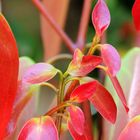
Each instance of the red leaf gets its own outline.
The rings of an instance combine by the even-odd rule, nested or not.
[[[96,80],[97,84],[97,85],[95,93],[90,99],[91,102],[100,114],[106,119],[112,123],[115,123],[116,119],[117,111],[116,105],[112,97],[108,91],[97,81]]]
[[[67,72],[71,75],[74,76],[84,76],[86,75],[96,68],[96,66],[102,63],[102,58],[98,56],[91,56],[93,55],[84,56],[80,50],[79,49],[75,49],[77,50],[75,51],[73,59],[69,65]]]
[[[117,51],[112,45],[108,44],[103,44],[105,45],[102,45],[101,49],[101,53],[103,60],[105,64],[108,68],[108,70],[112,76],[116,76],[116,75],[120,69],[121,65],[121,59]]]
[[[80,135],[76,132],[71,123],[68,123],[68,128],[70,132],[71,136],[72,134],[73,140],[87,140],[85,136],[84,135]]]
[[[140,116],[137,116],[134,118],[129,122],[121,133],[118,139],[119,140],[140,140]]]
[[[132,14],[135,26],[137,31],[140,31],[140,0],[135,0],[132,10]]]
[[[26,72],[24,73],[23,77],[22,81],[23,79],[23,82],[33,84],[37,84],[48,81],[49,80],[53,78],[57,73],[57,69],[55,69],[52,65],[45,63],[37,63],[39,64],[35,64],[28,68]]]
[[[19,135],[18,140],[36,140],[34,139],[39,140],[58,140],[58,133],[55,125],[51,117],[47,116],[44,117],[36,118],[34,118],[32,119],[27,122],[22,129]]]
[[[73,105],[69,107],[68,110],[70,114],[70,121],[69,119],[68,123],[72,123],[71,124],[75,130],[79,135],[83,135],[84,131],[84,126],[85,120],[84,115],[82,111],[79,107],[75,106],[74,107]]]
[[[109,10],[105,2],[103,1],[105,0],[98,0],[98,1],[93,10],[92,15],[92,22],[96,31],[96,33],[98,36],[102,36],[102,35],[104,32],[108,27],[110,23],[110,21],[111,19]]]
[[[1,119],[0,126],[0,139],[3,139],[5,131],[6,128],[12,112],[12,109],[16,94],[17,88],[18,69],[18,53],[16,45],[16,42],[11,30],[7,22],[4,17],[0,13],[0,57],[1,55],[0,62],[0,101],[0,121]]]
[[[95,93],[96,89],[96,83],[97,85],[96,81],[91,81],[93,82],[89,82],[85,84],[83,84],[79,86],[71,93],[70,100],[74,100],[78,102],[79,103],[80,103],[88,99],[89,98]]]

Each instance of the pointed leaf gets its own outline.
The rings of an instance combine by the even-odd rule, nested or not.
[[[91,81],[93,82],[89,82],[85,84],[83,84],[77,87],[71,94],[70,99],[73,100],[74,100],[80,103],[88,99],[89,98],[95,93],[96,89],[96,83],[97,85],[96,81]]]
[[[92,22],[96,31],[96,33],[98,36],[102,36],[102,35],[104,32],[108,27],[110,23],[110,21],[111,19],[109,10],[104,0],[98,0],[98,1],[93,10],[92,15]]]
[[[116,120],[117,110],[115,103],[112,97],[108,91],[107,91],[103,85],[102,85],[97,81],[96,80],[97,84],[97,85],[95,93],[90,99],[91,102],[99,113],[106,119],[112,123],[115,123]]]
[[[80,135],[76,132],[71,123],[68,123],[68,128],[72,137],[73,137],[73,140],[87,140],[85,136],[84,135]]]
[[[55,125],[51,117],[47,116],[44,117],[36,118],[34,118],[32,119],[27,122],[22,129],[19,135],[18,140],[36,140],[34,139],[39,140],[58,140],[58,133]]]
[[[73,105],[69,107],[68,110],[70,114],[70,121],[69,119],[68,123],[72,123],[71,124],[75,130],[79,135],[83,135],[84,131],[84,126],[85,120],[83,111],[79,108],[80,107],[74,106]]]
[[[126,126],[121,133],[118,139],[119,140],[140,140],[140,116],[137,116],[131,120]]]
[[[116,91],[124,107],[127,113],[129,110],[129,108],[128,108],[126,99],[124,93],[120,84],[116,76],[114,77],[111,76],[113,75],[108,74]]]
[[[112,45],[108,44],[103,44],[105,45],[102,45],[101,49],[101,53],[103,60],[105,64],[108,68],[109,73],[113,76],[115,76],[118,72],[120,70],[121,64],[121,60],[120,56],[117,51]]]
[[[96,66],[102,63],[102,58],[98,56],[91,56],[93,55],[84,56],[80,50],[78,49],[77,48],[74,54],[74,57],[68,68],[67,72],[71,75],[74,76],[84,76],[86,75],[96,68]]]
[[[132,14],[135,26],[137,31],[140,31],[140,0],[135,0],[132,10]]]
[[[12,112],[12,109],[16,94],[17,87],[18,69],[18,53],[16,45],[16,42],[11,30],[7,22],[4,17],[0,13],[0,57],[1,55],[0,62],[0,115],[1,113],[0,118],[1,121],[0,126],[0,139],[3,139],[4,133],[4,132],[6,128]]]
[[[139,91],[139,86],[137,85],[135,90],[134,91],[131,91],[131,87],[134,89],[134,86],[131,86],[133,82],[138,78],[135,79],[134,76],[136,77],[139,75],[139,71],[138,74],[135,74],[135,68],[140,66],[136,66],[136,62],[138,57],[139,57],[140,53],[140,49],[139,47],[135,47],[129,51],[124,57],[122,60],[122,66],[120,71],[118,74],[118,79],[120,83],[125,94],[126,100],[128,101],[130,97],[130,93],[132,94],[136,94],[133,92],[137,91]],[[105,83],[108,90],[109,90],[116,102],[118,110],[117,113],[117,119],[115,124],[113,125],[112,125],[105,121],[103,123],[104,128],[103,129],[103,134],[104,140],[117,140],[122,130],[123,130],[127,123],[129,119],[128,114],[130,113],[127,114],[123,107],[121,102],[117,95],[115,90],[113,86],[111,81],[107,78]],[[131,111],[131,106],[130,109],[129,111]],[[136,100],[136,104],[138,103]],[[134,78],[135,80],[133,81]],[[139,84],[138,82],[137,84]],[[140,92],[136,92],[138,93]],[[135,100],[134,101],[135,103]]]
[[[39,64],[35,64],[28,69],[25,73],[22,80],[23,80],[24,83],[37,84],[48,81],[49,80],[53,78],[57,73],[57,69],[55,69],[52,65],[45,63],[37,63]]]

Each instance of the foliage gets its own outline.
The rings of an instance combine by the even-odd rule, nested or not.
[[[125,109],[123,113],[128,117],[128,122],[121,124],[118,133],[113,134],[113,129],[111,136],[114,135],[113,139],[139,139],[140,135],[136,132],[140,129],[139,122],[139,100],[137,100],[137,96],[139,96],[139,92],[133,87],[138,83],[139,79],[138,75],[139,55],[136,58],[133,81],[131,88],[130,95],[124,93],[117,76],[121,68],[121,57],[112,44],[102,43],[102,39],[105,35],[105,32],[109,27],[111,19],[110,13],[107,5],[104,0],[98,0],[92,12],[92,22],[95,29],[95,35],[92,42],[88,44],[85,44],[85,37],[87,30],[88,20],[90,12],[91,0],[84,0],[84,6],[78,35],[76,43],[72,41],[63,30],[55,21],[39,0],[33,0],[33,2],[43,16],[55,30],[65,43],[68,48],[71,52],[73,57],[72,58],[67,55],[64,57],[59,55],[46,62],[34,63],[29,57],[18,58],[18,53],[15,40],[11,30],[6,20],[1,13],[0,18],[0,53],[2,57],[0,61],[1,70],[0,71],[1,84],[0,89],[1,89],[0,98],[1,123],[0,128],[0,139],[7,139],[30,140],[35,139],[46,140],[44,139],[53,140],[59,140],[63,134],[68,129],[73,139],[78,140],[80,139],[85,140],[93,140],[94,136],[94,132],[92,132],[92,120],[90,104],[99,112],[104,119],[113,124],[117,125],[116,119],[120,118],[121,111],[117,114],[118,105],[119,103],[115,103],[116,98],[114,92],[111,93],[97,80],[87,75],[96,69],[101,69],[109,77],[110,81],[114,88],[123,106],[119,109]],[[55,92],[57,100],[54,106],[44,113],[38,116],[36,109],[36,104],[38,99],[37,92],[43,85],[50,88]],[[139,31],[139,16],[138,12],[139,8],[139,0],[135,1],[132,11],[134,21],[137,31]],[[66,58],[71,60],[67,68],[64,72],[52,64],[59,59],[64,59]],[[110,124],[105,124],[104,132],[109,131],[111,128]],[[57,76],[59,76],[57,85],[51,82]],[[108,135],[104,134],[104,139],[109,139]],[[135,137],[132,136],[136,133]]]

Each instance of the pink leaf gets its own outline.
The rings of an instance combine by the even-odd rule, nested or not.
[[[5,137],[9,135],[14,132],[15,128],[16,128],[16,124],[20,115],[22,112],[24,108],[30,100],[32,98],[33,94],[32,93],[28,93],[25,97],[20,100],[19,103],[17,103],[15,107],[13,109],[11,117],[6,130]]]
[[[131,90],[130,91],[128,103],[129,103],[129,110],[130,108],[129,113],[129,119],[131,119],[137,115],[139,115],[140,113],[140,99],[139,101],[140,93],[140,78],[139,74],[140,70],[139,71],[140,66],[139,68],[140,64],[140,56],[137,56],[135,60],[135,64],[133,76],[131,87]]]
[[[34,118],[32,119],[27,122],[22,129],[19,135],[18,140],[36,140],[34,139],[39,140],[58,140],[58,133],[55,125],[51,117],[47,116],[44,117],[36,118]]]
[[[70,121],[69,119],[68,123],[72,123],[71,124],[75,130],[79,135],[83,135],[84,131],[84,126],[85,120],[84,115],[82,111],[79,107],[75,106],[74,107],[73,105],[69,107],[68,110],[70,114]]]
[[[132,10],[132,14],[135,26],[137,31],[140,31],[140,0],[135,0]]]
[[[77,50],[75,51],[73,59],[70,64],[67,71],[70,75],[75,76],[84,76],[86,75],[96,68],[96,66],[102,63],[102,58],[98,56],[91,56],[93,55],[84,56],[80,50],[79,49],[75,49]]]
[[[93,10],[92,15],[92,22],[96,31],[96,33],[98,36],[102,36],[102,35],[104,32],[108,27],[110,23],[110,21],[111,19],[109,10],[104,0],[98,0],[98,1]]]
[[[131,120],[126,126],[121,133],[118,139],[119,140],[140,140],[140,116],[137,116]]]
[[[117,111],[116,105],[112,97],[109,92],[105,89],[105,87],[101,85],[97,80],[96,82],[97,84],[95,93],[90,99],[91,102],[100,114],[106,119],[112,123],[115,123],[116,119]]]
[[[89,82],[85,84],[83,84],[79,86],[71,93],[70,100],[74,100],[78,102],[79,103],[80,103],[88,99],[89,98],[95,93],[96,89],[96,83],[97,85],[96,81],[91,81],[93,82]]]
[[[38,84],[44,82],[45,82],[51,79],[56,75],[57,71],[57,69],[55,69],[52,65],[45,63],[39,63],[37,64],[32,65],[29,69],[26,69],[28,70],[24,73],[23,78],[23,82],[33,84]]]
[[[105,45],[102,45],[101,49],[101,53],[103,60],[105,64],[108,68],[108,70],[112,76],[115,76],[118,72],[120,70],[121,64],[121,59],[117,51],[112,45],[108,44],[103,44]]]
[[[68,128],[70,132],[71,136],[72,134],[73,140],[87,140],[85,136],[84,135],[80,135],[76,132],[71,123],[68,123]]]

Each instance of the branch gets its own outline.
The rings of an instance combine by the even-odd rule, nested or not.
[[[40,12],[49,23],[58,34],[62,39],[65,43],[70,51],[73,53],[75,46],[74,48],[75,45],[67,35],[62,29],[55,21],[48,12],[43,5],[39,0],[32,0],[33,2]]]
[[[77,40],[77,46],[82,49],[84,46],[86,39],[86,34],[88,26],[90,16],[91,6],[91,1],[93,0],[84,0],[84,4],[81,18],[80,23],[78,35]]]

